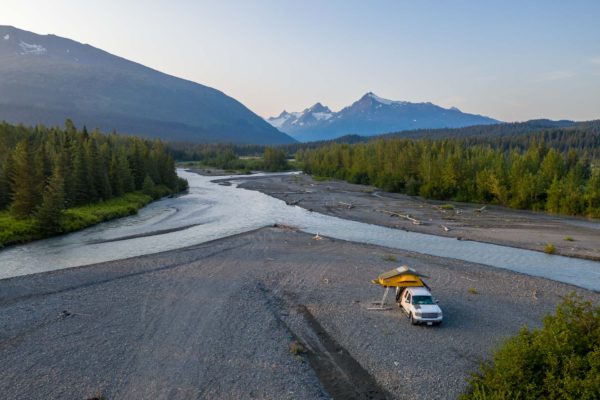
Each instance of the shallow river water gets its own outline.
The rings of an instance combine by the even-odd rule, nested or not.
[[[4,278],[125,258],[180,248],[248,231],[276,223],[294,226],[306,232],[350,241],[359,242],[479,263],[555,280],[594,290],[600,291],[600,262],[570,258],[503,246],[410,232],[347,220],[308,211],[296,206],[288,206],[282,201],[256,191],[240,189],[235,186],[224,186],[210,182],[215,177],[205,177],[179,169],[178,173],[190,182],[189,194],[155,202],[144,208],[136,215],[101,224],[75,233],[0,250],[0,279]],[[152,236],[134,237],[156,232]]]

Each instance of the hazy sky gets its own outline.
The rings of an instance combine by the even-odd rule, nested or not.
[[[464,111],[483,114],[507,121],[541,118],[586,120],[600,118],[600,1],[507,0],[437,1],[382,1],[242,0],[238,1],[146,0],[0,0],[0,23],[44,34],[52,33],[92,45],[167,73],[214,87],[234,97],[263,117],[278,114],[283,110],[299,111],[319,101],[335,110],[349,104],[368,91],[396,100],[429,101],[446,107],[456,106]]]

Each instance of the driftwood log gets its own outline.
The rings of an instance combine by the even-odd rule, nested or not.
[[[351,209],[355,206],[353,204],[339,201],[338,204],[347,208],[347,209]]]
[[[406,219],[410,221],[415,225],[420,225],[423,223],[419,220],[411,217],[407,213],[406,215],[391,211],[387,210],[379,209],[375,211],[384,213],[389,215],[393,217],[397,217]]]

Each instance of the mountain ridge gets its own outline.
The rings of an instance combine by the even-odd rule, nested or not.
[[[293,143],[294,139],[278,131],[238,101],[216,89],[170,75],[89,45],[55,35],[40,35],[10,26],[0,26],[0,92],[4,94],[0,101],[0,119],[13,123],[55,125],[61,125],[67,117],[79,124],[107,131],[116,130],[123,133],[175,141],[274,144]]]
[[[298,140],[302,141],[327,140],[350,134],[373,136],[395,131],[419,129],[452,128],[475,125],[496,124],[500,121],[481,115],[464,113],[456,107],[444,108],[429,102],[413,103],[406,101],[389,100],[378,96],[372,92],[368,92],[356,101],[336,112],[319,103],[300,112],[282,112],[279,116],[266,119],[269,123]],[[319,108],[318,112],[313,111],[315,107]]]

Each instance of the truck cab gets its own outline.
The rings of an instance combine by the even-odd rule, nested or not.
[[[429,290],[425,287],[407,287],[400,293],[398,305],[407,315],[413,325],[419,324],[438,325],[442,323],[443,317],[441,308],[437,305],[437,301],[433,297]]]

